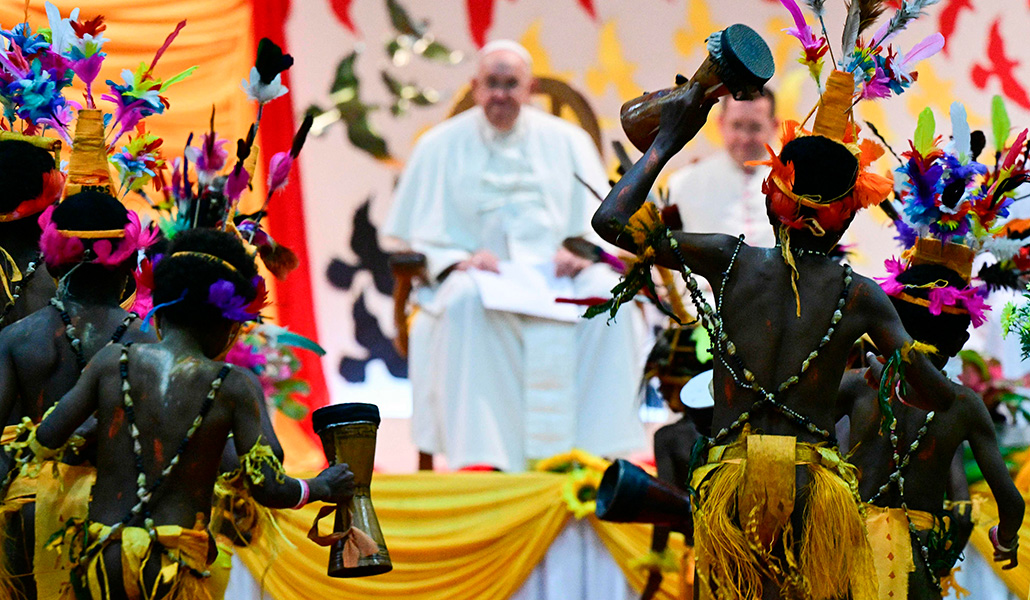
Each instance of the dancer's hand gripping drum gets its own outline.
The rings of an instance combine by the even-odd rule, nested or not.
[[[662,106],[686,93],[694,82],[699,82],[704,87],[706,100],[713,100],[731,93],[736,100],[746,100],[755,97],[774,73],[774,62],[768,46],[758,33],[743,24],[735,24],[708,37],[706,43],[709,54],[704,62],[686,83],[646,94],[625,103],[621,109],[622,126],[628,138],[639,151],[645,152],[657,136]]]
[[[372,478],[377,430],[380,423],[379,409],[376,405],[360,403],[347,403],[328,406],[316,410],[312,416],[313,429],[321,439],[325,453],[330,465],[347,463],[354,476],[355,493],[348,508],[337,506],[334,525],[334,536],[343,536],[353,527],[366,534],[378,545],[378,551],[364,556],[347,555],[346,538],[335,541],[331,544],[327,575],[333,577],[347,578],[376,575],[388,572],[393,568],[384,538],[370,496],[370,486]]]

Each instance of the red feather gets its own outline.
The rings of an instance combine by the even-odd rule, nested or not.
[[[256,295],[253,301],[249,303],[245,310],[247,312],[254,315],[258,314],[260,310],[269,305],[267,294],[267,290],[264,278],[258,278],[258,282],[256,290]]]
[[[184,19],[178,23],[174,31],[168,35],[161,47],[157,51],[153,60],[144,77],[144,79],[153,71],[158,61],[171,44],[175,39],[179,33],[186,25],[186,20]]]

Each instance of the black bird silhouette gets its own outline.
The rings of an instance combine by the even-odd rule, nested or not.
[[[388,262],[389,257],[378,244],[377,229],[369,218],[371,196],[356,211],[353,220],[350,247],[358,258],[357,264],[353,265],[339,259],[332,259],[325,276],[332,286],[345,290],[352,288],[356,274],[364,270],[371,273],[376,290],[383,295],[392,295],[393,279]],[[358,383],[365,381],[365,366],[374,359],[383,360],[392,376],[400,378],[407,378],[407,361],[399,356],[390,339],[385,336],[375,317],[366,307],[367,298],[364,290],[356,301],[353,310],[356,341],[368,351],[368,359],[359,359],[348,357],[343,358],[340,365],[340,372],[347,382]]]
[[[399,356],[394,348],[391,340],[384,335],[374,315],[370,313],[365,305],[365,295],[363,291],[355,303],[353,313],[355,325],[355,336],[358,343],[369,352],[368,358],[360,359],[345,356],[341,361],[339,371],[342,377],[350,383],[361,383],[365,381],[367,364],[376,359],[382,360],[393,377],[400,378],[408,378],[408,368],[407,361]]]

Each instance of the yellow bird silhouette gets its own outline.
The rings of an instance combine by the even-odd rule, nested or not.
[[[707,0],[688,0],[687,5],[686,26],[676,31],[674,38],[674,44],[677,51],[684,56],[688,58],[699,55],[703,56],[707,54],[704,42],[709,35],[724,28],[712,19]]]
[[[614,21],[609,21],[603,26],[599,35],[598,66],[589,68],[586,73],[585,79],[587,88],[596,96],[602,96],[609,85],[613,86],[621,100],[626,101],[639,95],[643,89],[632,80],[638,66],[625,59]]]

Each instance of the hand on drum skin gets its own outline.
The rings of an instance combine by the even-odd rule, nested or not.
[[[578,256],[563,247],[559,247],[554,257],[555,269],[555,277],[574,277],[579,274],[582,270],[593,264],[590,260]]]
[[[458,263],[455,267],[456,270],[462,270],[475,269],[497,273],[499,273],[499,263],[498,259],[494,254],[487,250],[479,250],[467,259]]]
[[[718,101],[705,99],[705,92],[700,83],[694,82],[686,93],[666,103],[662,107],[659,125],[659,131],[655,140],[656,145],[661,143],[666,152],[675,153],[684,147],[698,132],[706,122],[710,110]]]
[[[324,486],[325,502],[340,504],[345,504],[349,502],[354,493],[354,476],[346,463],[328,467],[312,480],[312,484],[317,482],[320,486]]]

